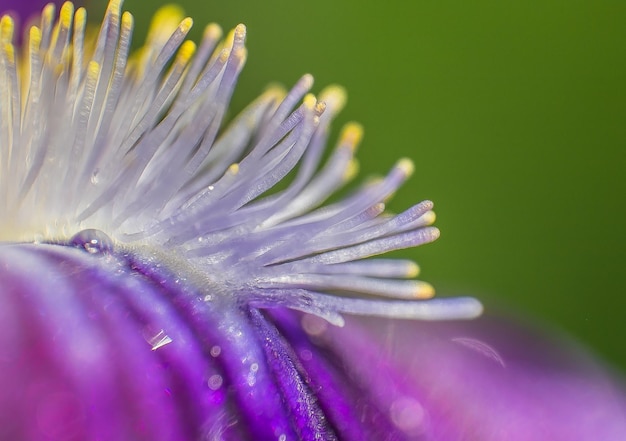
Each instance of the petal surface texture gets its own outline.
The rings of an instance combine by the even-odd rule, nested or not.
[[[626,415],[622,390],[587,354],[567,342],[495,318],[467,322],[439,323],[348,317],[345,328],[338,328],[316,316],[275,308],[269,314],[232,303],[205,302],[199,291],[169,278],[159,278],[127,256],[105,253],[97,255],[75,248],[52,245],[1,245],[0,250],[0,318],[3,324],[0,346],[0,439],[39,440],[55,439],[178,440],[316,439],[329,440],[528,440],[539,439],[620,440],[626,433]]]

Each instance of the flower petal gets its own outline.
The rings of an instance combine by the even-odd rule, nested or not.
[[[563,336],[556,336],[516,323],[509,318],[484,317],[468,322],[431,323],[370,318],[348,318],[345,330],[326,326],[321,333],[319,325],[308,325],[316,343],[336,356],[347,377],[355,379],[368,392],[359,399],[367,405],[374,403],[389,417],[393,425],[411,439],[458,440],[569,440],[626,439],[626,402],[623,385],[615,381],[590,355]]]
[[[220,295],[208,300],[187,281],[174,277],[158,261],[147,263],[124,254],[45,244],[0,245],[0,322],[4,324],[0,339],[0,439],[66,439],[183,440],[206,439],[444,440],[621,439],[626,435],[626,403],[622,389],[588,354],[563,338],[546,338],[546,334],[493,317],[467,322],[429,323],[379,318],[347,317],[345,328],[338,328],[315,316],[277,308],[265,313],[237,301],[227,302]]]

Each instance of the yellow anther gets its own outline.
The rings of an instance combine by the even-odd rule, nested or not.
[[[359,124],[354,122],[350,122],[345,125],[342,129],[339,146],[347,146],[354,150],[357,148],[361,141],[363,136],[363,127]]]
[[[133,16],[130,12],[126,11],[122,14],[122,23],[121,25],[123,29],[127,29],[130,30],[134,25],[134,18]]]
[[[307,94],[306,94],[303,100],[304,105],[307,109],[312,110],[316,107],[317,100],[314,94],[310,93],[309,93]]]
[[[345,170],[343,177],[344,181],[349,181],[353,179],[358,173],[360,168],[358,160],[354,158],[352,158],[348,163]]]
[[[187,40],[181,46],[178,52],[177,58],[176,62],[182,64],[187,64],[192,57],[195,53],[196,49],[196,45],[193,41]]]
[[[216,40],[220,39],[222,37],[223,33],[222,28],[218,25],[214,23],[211,23],[205,27],[203,35],[203,39]]]
[[[223,42],[223,46],[226,48],[232,48],[235,36],[236,29],[231,29],[226,36]]]
[[[15,25],[13,18],[8,15],[4,15],[0,20],[0,42],[7,42],[7,43],[12,41]]]
[[[417,277],[420,271],[420,267],[414,262],[409,262],[407,265],[406,273],[405,277],[408,278],[412,278]]]
[[[185,17],[180,23],[178,27],[185,34],[189,32],[193,25],[193,19],[189,17]]]
[[[44,8],[42,11],[42,21],[46,23],[48,23],[52,22],[54,17],[55,5],[52,3],[48,3]]]
[[[246,26],[243,24],[239,24],[235,27],[234,32],[234,39],[237,40],[241,40],[245,39],[246,33]]]
[[[4,55],[6,60],[12,65],[16,64],[15,63],[15,49],[12,43],[5,43],[3,46]]]
[[[224,49],[220,52],[219,57],[220,64],[221,63],[226,63],[230,55],[231,51],[230,49]]]
[[[107,9],[107,14],[113,14],[118,15],[121,7],[121,0],[110,0]]]
[[[312,88],[312,87],[314,83],[314,77],[310,74],[305,74],[301,79],[300,81],[304,88],[308,90],[308,89]]]
[[[413,161],[407,158],[402,158],[397,162],[396,167],[398,169],[405,175],[408,177],[412,175],[414,171],[414,165]]]
[[[95,80],[96,80],[100,72],[100,65],[98,62],[94,61],[90,61],[87,70],[88,78]]]
[[[286,95],[287,92],[283,86],[279,84],[269,84],[264,92],[262,96],[263,100],[271,100],[282,101]]]
[[[420,281],[415,281],[415,290],[414,294],[416,298],[421,299],[427,299],[432,298],[435,294],[435,290],[433,286],[428,283]]]
[[[172,33],[176,29],[183,23],[181,21],[184,17],[184,11],[179,5],[169,4],[158,9],[152,18],[149,29],[147,41],[150,42],[169,38]]]
[[[436,215],[434,211],[429,211],[425,213],[421,216],[421,217],[426,225],[431,225],[435,222],[436,218]]]
[[[72,22],[72,18],[74,14],[74,5],[71,1],[66,1],[62,6],[60,10],[60,14],[59,21],[61,27],[68,29],[70,28]]]
[[[239,170],[239,165],[238,163],[234,163],[229,166],[228,171],[231,175],[235,175],[238,174]]]
[[[41,45],[42,35],[41,29],[36,26],[32,26],[29,31],[29,48],[31,52],[39,51],[40,45]]]
[[[347,100],[347,94],[344,88],[340,86],[336,85],[330,85],[322,90],[320,94],[320,101],[323,101],[327,103],[329,107],[331,107],[333,112],[336,113],[342,110]]]
[[[87,15],[86,10],[84,7],[80,7],[75,11],[74,18],[74,29],[84,29],[86,22]]]

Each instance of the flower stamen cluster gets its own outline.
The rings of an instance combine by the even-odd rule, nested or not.
[[[222,42],[219,26],[209,24],[199,45],[185,39],[193,22],[174,7],[165,7],[156,16],[144,47],[131,54],[132,14],[122,11],[120,0],[111,0],[97,37],[86,31],[86,11],[66,1],[56,19],[53,5],[44,8],[40,25],[31,27],[21,55],[13,43],[14,23],[7,15],[0,22],[0,205],[0,239],[15,241],[51,241],[72,244],[72,237],[81,231],[104,231],[118,248],[134,253],[167,252],[207,276],[207,290],[217,288],[241,302],[264,308],[283,306],[316,314],[341,326],[343,313],[427,319],[468,318],[480,314],[481,305],[472,298],[426,300],[435,293],[428,283],[412,280],[419,268],[411,261],[370,257],[431,242],[438,237],[431,201],[424,201],[395,216],[385,213],[385,203],[413,172],[413,164],[407,159],[400,160],[383,179],[365,184],[350,195],[331,204],[323,203],[356,174],[354,154],[363,132],[358,124],[348,123],[328,160],[322,161],[331,120],[342,107],[346,96],[340,87],[330,86],[317,97],[309,93],[314,79],[307,74],[289,91],[271,87],[228,124],[223,123],[236,80],[246,60],[245,27],[239,24]]]

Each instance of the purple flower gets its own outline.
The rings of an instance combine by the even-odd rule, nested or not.
[[[199,46],[185,39],[192,22],[171,5],[158,12],[143,49],[130,55],[133,18],[112,0],[95,41],[85,37],[86,11],[66,2],[55,19],[53,7],[45,8],[39,26],[30,29],[23,59],[14,45],[14,22],[3,16],[0,37],[0,319],[0,440],[230,440],[573,439],[620,439],[626,432],[624,399],[616,384],[591,360],[563,342],[539,344],[525,331],[490,319],[442,324],[399,319],[470,319],[479,316],[483,306],[473,298],[432,299],[433,287],[415,279],[419,268],[411,261],[372,257],[437,239],[432,203],[426,200],[397,215],[386,214],[384,203],[412,173],[412,163],[404,158],[383,178],[368,182],[348,196],[325,203],[357,171],[353,155],[362,133],[358,125],[348,123],[328,160],[322,161],[329,124],[346,99],[341,88],[331,85],[317,98],[309,93],[313,79],[306,75],[288,92],[272,87],[227,125],[223,120],[238,75],[245,61],[245,28],[241,25],[222,41],[219,27],[209,24]]]

